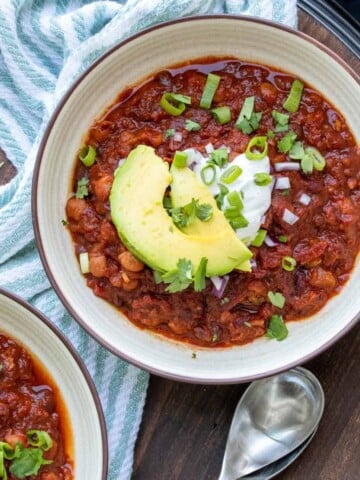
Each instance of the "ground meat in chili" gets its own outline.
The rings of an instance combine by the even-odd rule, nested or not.
[[[8,443],[13,449],[18,442],[25,447],[29,447],[26,434],[31,430],[38,430],[47,432],[52,440],[52,447],[43,453],[43,458],[53,462],[48,465],[41,466],[37,475],[26,476],[32,480],[73,480],[72,467],[65,448],[65,427],[61,414],[63,410],[60,399],[55,387],[49,383],[48,376],[33,360],[26,350],[14,341],[0,333],[0,441]],[[18,478],[8,470],[8,480],[14,480]],[[5,460],[5,466],[9,470],[9,460]]]
[[[86,142],[97,150],[96,163],[88,169],[77,160],[73,183],[74,192],[78,179],[89,178],[89,194],[82,199],[71,197],[66,206],[68,226],[73,238],[76,253],[89,252],[90,272],[87,276],[87,284],[95,293],[120,309],[137,325],[189,343],[208,346],[224,346],[247,343],[265,334],[271,314],[282,314],[285,320],[297,320],[314,314],[334,295],[338,293],[348,278],[359,250],[360,234],[360,152],[343,116],[319,93],[306,84],[299,109],[290,116],[289,129],[297,133],[297,139],[318,149],[326,159],[326,169],[308,174],[298,171],[285,172],[292,188],[273,191],[271,207],[266,214],[262,226],[275,241],[273,246],[250,247],[253,253],[253,269],[251,273],[232,272],[223,297],[219,299],[214,296],[210,279],[205,290],[196,294],[191,287],[179,293],[167,294],[164,283],[156,284],[151,270],[133,257],[121,242],[112,223],[109,208],[109,194],[117,165],[136,145],[145,144],[154,147],[158,155],[170,163],[175,151],[192,147],[203,153],[210,142],[215,148],[225,145],[231,150],[230,159],[244,152],[252,135],[265,135],[274,129],[273,109],[284,111],[282,107],[294,79],[291,75],[266,66],[247,63],[234,59],[204,59],[160,72],[140,85],[122,92],[116,102],[89,130]],[[232,121],[223,125],[218,124],[209,111],[198,107],[208,72],[220,74],[221,80],[213,101],[213,107],[225,105],[231,107]],[[245,98],[255,95],[255,110],[263,113],[257,132],[246,135],[234,125]],[[192,103],[181,116],[171,116],[160,107],[160,98],[164,92],[177,92],[191,97]],[[284,172],[275,172],[274,164],[288,160],[287,154],[278,152],[277,141],[285,134],[268,135],[269,155],[274,177],[284,176]],[[285,298],[285,306],[281,310],[269,301],[268,291],[281,293]],[[289,225],[282,216],[286,208],[300,218],[295,225]],[[283,270],[282,259],[287,256],[294,258],[297,263],[293,271]],[[185,130],[185,118],[200,123],[200,131]],[[312,199],[308,206],[299,200],[304,193]],[[165,134],[170,128],[181,134],[175,137]]]

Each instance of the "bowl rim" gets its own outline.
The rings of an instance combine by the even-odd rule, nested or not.
[[[83,361],[68,338],[38,309],[19,296],[0,286],[0,296],[6,297],[12,302],[16,303],[35,316],[48,328],[49,328],[67,349],[77,364],[89,388],[97,413],[100,425],[103,457],[101,471],[102,469],[101,479],[106,480],[108,472],[108,457],[109,459],[108,445],[107,430],[103,411],[99,396],[92,378]],[[31,350],[24,344],[24,348],[29,350],[29,353],[32,354]],[[54,383],[56,384],[56,378],[53,378]],[[12,339],[17,340],[15,336]],[[38,359],[42,362],[41,358]],[[11,337],[11,332],[9,334]]]
[[[33,225],[36,243],[45,272],[53,288],[66,309],[79,324],[83,328],[101,345],[118,357],[144,370],[167,379],[188,383],[197,383],[213,385],[245,383],[260,379],[269,376],[277,374],[307,362],[325,351],[352,329],[360,319],[360,310],[338,334],[310,353],[296,360],[262,374],[258,374],[224,379],[207,379],[170,373],[148,365],[140,360],[125,354],[99,335],[77,314],[76,309],[72,307],[61,290],[48,264],[40,233],[37,205],[38,195],[38,179],[44,152],[53,127],[59,115],[72,94],[93,69],[120,48],[138,38],[157,30],[178,24],[202,21],[228,20],[258,24],[284,31],[314,45],[332,58],[360,85],[360,75],[351,67],[334,51],[309,35],[279,22],[243,15],[212,14],[208,15],[191,16],[159,23],[144,29],[117,43],[106,51],[79,75],[62,96],[48,121],[37,151],[33,175],[31,205]]]

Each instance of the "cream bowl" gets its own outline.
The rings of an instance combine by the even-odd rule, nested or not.
[[[70,343],[58,329],[52,325],[48,319],[32,306],[6,290],[0,289],[0,332],[11,338],[24,348],[49,374],[60,393],[68,414],[71,431],[69,437],[73,446],[74,474],[75,480],[106,480],[107,474],[108,451],[106,429],[101,406],[94,384],[80,357]]]
[[[95,296],[81,275],[70,236],[61,223],[64,216],[76,154],[90,125],[115,99],[120,92],[129,86],[136,85],[151,74],[172,65],[202,57],[223,57],[230,56],[279,68],[303,79],[329,99],[344,115],[358,142],[360,138],[360,125],[356,105],[360,105],[360,91],[359,78],[344,62],[328,49],[304,34],[277,24],[243,17],[210,16],[184,19],[153,27],[121,43],[108,52],[90,67],[67,92],[50,121],[38,153],[33,185],[33,216],[37,243],[43,263],[52,284],[66,307],[76,320],[96,339],[115,354],[153,373],[183,381],[205,383],[223,383],[244,382],[279,372],[304,362],[328,347],[352,327],[359,317],[360,297],[354,295],[360,282],[360,267],[358,262],[349,280],[339,295],[331,299],[319,313],[303,321],[288,323],[289,335],[286,341],[278,342],[263,338],[244,346],[221,349],[207,349],[181,344],[136,327],[120,312],[104,301]]]

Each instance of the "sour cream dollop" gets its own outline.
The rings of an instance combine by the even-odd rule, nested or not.
[[[206,186],[215,198],[220,192],[220,185],[225,186],[230,192],[235,191],[239,194],[242,200],[243,204],[242,214],[248,222],[247,226],[235,230],[238,237],[246,244],[250,244],[255,237],[261,225],[263,217],[271,204],[271,195],[273,186],[273,182],[267,185],[259,185],[255,183],[256,175],[260,173],[270,174],[270,162],[268,157],[266,156],[260,160],[249,160],[245,154],[240,154],[222,168],[214,164],[215,176],[213,182]],[[186,150],[187,156],[187,164],[194,172],[200,182],[204,184],[201,173],[204,167],[208,165],[211,153],[207,156],[195,149],[191,148]],[[231,184],[221,182],[221,177],[228,168],[235,165],[241,168],[242,172]],[[225,196],[221,208],[223,212],[230,206],[227,196]]]

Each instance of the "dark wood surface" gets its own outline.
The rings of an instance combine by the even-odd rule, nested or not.
[[[247,385],[215,386],[189,385],[151,376],[143,418],[135,450],[133,480],[216,480],[219,473],[227,435],[235,407]],[[354,329],[324,353],[305,365],[318,377],[323,386],[326,398],[325,412],[317,433],[309,448],[284,472],[278,476],[278,480],[356,480],[360,477],[360,323]],[[319,40],[338,53],[344,59],[360,74],[360,62],[334,37],[310,17],[300,11],[299,16],[299,29]],[[15,170],[0,149],[0,163],[5,162],[0,169],[0,185],[5,183],[15,174]]]
[[[136,446],[133,476],[133,480],[216,480],[219,474],[227,436],[234,410],[247,385],[215,386],[190,385],[151,376],[144,414]],[[317,433],[308,449],[285,471],[276,478],[280,480],[356,480],[360,478],[360,323],[355,328],[331,348],[306,365],[319,379],[323,386],[326,399],[325,412]],[[322,42],[340,55],[353,68],[360,74],[360,62],[348,51],[346,47],[323,27],[306,14],[299,12],[299,28]]]

